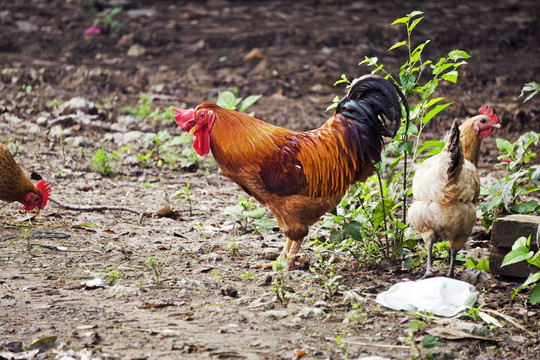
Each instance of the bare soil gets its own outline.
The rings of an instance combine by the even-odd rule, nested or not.
[[[310,270],[297,270],[287,274],[287,284],[293,288],[285,305],[276,299],[270,285],[278,274],[252,266],[266,261],[263,257],[270,247],[279,252],[285,241],[279,230],[261,230],[261,234],[242,231],[237,223],[239,216],[223,214],[226,206],[235,205],[242,190],[222,176],[210,158],[202,162],[199,170],[175,168],[152,157],[147,168],[138,165],[133,156],[144,153],[141,135],[166,130],[172,135],[182,134],[175,124],[126,117],[122,107],[136,108],[140,93],[151,94],[152,107],[189,106],[216,99],[217,92],[237,87],[239,96],[262,94],[261,100],[252,108],[260,119],[301,131],[319,126],[329,115],[324,111],[334,96],[346,90],[331,85],[344,73],[353,78],[371,71],[357,64],[366,56],[377,56],[389,71],[396,74],[405,54],[386,49],[405,38],[402,26],[389,26],[393,20],[415,10],[425,11],[425,18],[414,31],[417,41],[431,40],[425,55],[435,60],[458,47],[472,55],[455,85],[442,85],[437,92],[454,103],[430,125],[427,138],[440,139],[453,119],[473,115],[484,102],[494,107],[504,127],[483,144],[480,167],[484,184],[501,176],[492,165],[497,162],[496,136],[514,141],[523,131],[540,130],[539,112],[536,98],[524,104],[519,96],[523,84],[540,78],[540,9],[536,1],[456,1],[449,5],[434,1],[230,1],[225,0],[191,1],[16,1],[4,2],[0,10],[0,137],[5,144],[19,144],[15,158],[28,174],[34,171],[52,184],[53,197],[69,204],[122,206],[149,213],[140,224],[137,214],[115,211],[92,212],[67,210],[51,202],[31,223],[15,221],[25,216],[19,204],[2,204],[0,215],[0,359],[56,358],[61,359],[342,359],[374,355],[392,359],[408,359],[414,355],[406,340],[407,316],[416,317],[416,312],[391,311],[375,304],[375,295],[404,278],[419,279],[424,269],[404,270],[391,263],[360,267],[345,254],[337,254],[342,291],[330,300]],[[523,280],[495,277],[476,286],[485,309],[498,311],[507,317],[502,328],[464,317],[457,319],[422,318],[426,326],[414,336],[417,342],[436,328],[462,322],[490,340],[467,337],[453,340],[438,336],[445,346],[421,351],[440,359],[531,359],[540,353],[538,305],[532,308],[521,294],[511,301],[511,293]],[[130,145],[115,167],[114,177],[103,177],[89,168],[91,155],[104,143],[109,152]],[[121,25],[97,35],[83,34],[96,17],[104,17],[118,3],[124,9],[114,17]],[[63,109],[61,104],[77,96],[93,103],[78,113]],[[465,249],[487,248],[489,235],[479,230]],[[171,196],[189,183],[192,202]],[[260,49],[262,58],[243,59],[252,49]],[[159,279],[147,261],[151,256],[158,262]],[[134,43],[144,48],[144,53],[132,54]],[[169,205],[174,211],[166,216],[160,210]],[[305,257],[313,262],[313,251],[307,248]],[[354,302],[347,294],[352,290],[359,296]],[[328,235],[315,224],[313,231]]]

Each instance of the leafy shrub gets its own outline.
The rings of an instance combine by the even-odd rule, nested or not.
[[[374,68],[373,73],[381,72],[385,77],[398,85],[409,99],[416,98],[420,102],[410,106],[410,122],[403,121],[397,134],[382,152],[381,162],[376,165],[376,173],[363,183],[359,183],[341,202],[335,210],[333,221],[339,227],[332,232],[330,241],[350,252],[361,262],[378,262],[383,256],[404,260],[407,267],[413,263],[407,248],[413,249],[418,245],[407,225],[407,196],[411,194],[412,164],[424,158],[440,152],[445,142],[434,141],[422,142],[421,135],[428,122],[452,103],[444,103],[444,98],[434,96],[439,85],[444,82],[455,83],[458,77],[458,68],[463,65],[469,56],[465,51],[457,50],[450,51],[447,56],[435,61],[423,59],[423,50],[430,41],[428,40],[415,47],[410,39],[413,30],[423,18],[420,11],[415,11],[395,21],[391,24],[405,24],[407,39],[391,46],[389,51],[402,47],[407,49],[408,58],[400,68],[399,79],[394,78],[375,57],[371,58],[367,57],[360,63]],[[343,83],[352,84],[344,74],[334,85]],[[339,97],[336,97],[331,108],[339,102]]]

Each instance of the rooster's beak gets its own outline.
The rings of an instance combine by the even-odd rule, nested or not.
[[[196,132],[198,128],[197,125],[195,125],[189,130],[189,134],[193,136],[195,132]]]

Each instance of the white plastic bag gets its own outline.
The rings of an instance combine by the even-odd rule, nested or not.
[[[392,286],[389,290],[377,295],[376,302],[384,306],[396,310],[412,310],[416,308],[421,311],[431,312],[435,315],[448,317],[453,316],[466,309],[465,302],[474,291],[474,286],[462,281],[444,277],[435,277],[416,281],[403,281]]]

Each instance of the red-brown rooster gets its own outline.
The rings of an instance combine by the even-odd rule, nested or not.
[[[194,136],[194,148],[199,155],[204,156],[211,150],[216,162],[225,175],[262,204],[267,205],[274,215],[280,228],[288,238],[280,258],[290,258],[288,269],[293,269],[296,255],[299,251],[304,238],[308,233],[308,227],[314,223],[325,213],[337,205],[352,183],[363,181],[373,173],[375,163],[380,162],[384,136],[394,136],[401,123],[402,113],[401,101],[409,119],[409,108],[406,100],[399,88],[383,78],[372,75],[366,75],[357,80],[350,88],[347,94],[339,103],[334,114],[318,129],[305,132],[289,130],[269,124],[250,116],[235,111],[224,109],[214,104],[204,103],[193,109],[174,109],[176,123]]]
[[[0,200],[11,202],[16,201],[23,204],[23,209],[29,211],[35,209],[37,213],[46,205],[50,195],[50,185],[44,181],[39,181],[36,187],[24,173],[14,159],[10,151],[4,144],[0,143]]]
[[[479,195],[480,185],[477,169],[482,139],[488,137],[492,132],[494,128],[499,128],[498,119],[491,108],[484,106],[479,109],[480,114],[469,119],[458,128],[457,121],[453,124],[448,141],[441,153],[431,157],[419,165],[413,179],[412,189],[414,201],[409,210],[409,219],[411,223],[426,243],[428,250],[428,255],[426,271],[424,278],[434,276],[435,272],[432,263],[432,247],[435,242],[447,240],[450,245],[450,253],[451,257],[449,270],[447,276],[453,277],[456,253],[461,249],[471,233],[476,222],[476,204]]]

